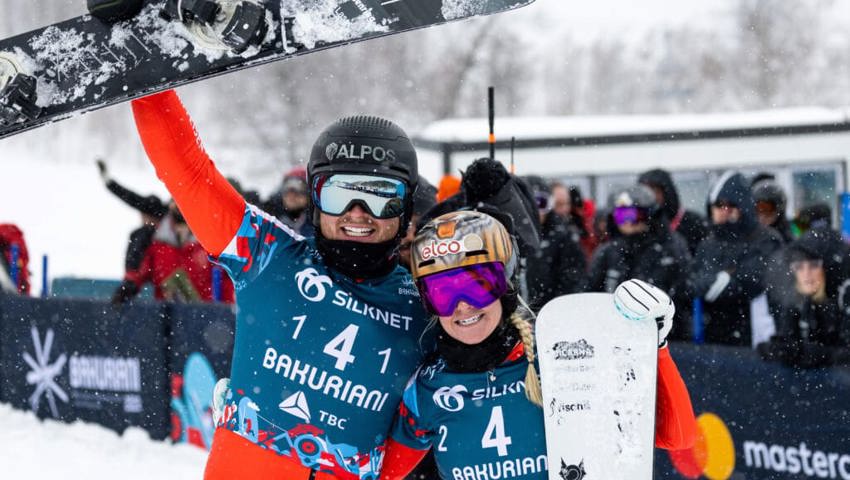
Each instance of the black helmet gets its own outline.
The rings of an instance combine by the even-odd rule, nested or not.
[[[784,213],[786,208],[787,198],[785,192],[778,183],[770,179],[764,179],[752,185],[752,193],[754,202],[766,202],[775,205],[778,212]]]
[[[386,176],[399,179],[405,182],[408,187],[403,225],[404,230],[412,212],[412,198],[419,178],[416,152],[408,136],[399,126],[388,120],[372,116],[353,116],[339,119],[324,130],[313,145],[307,168],[308,186],[311,190],[316,176],[325,173],[356,173]],[[318,228],[318,212],[314,211],[313,222]]]
[[[635,207],[647,210],[649,214],[654,214],[658,207],[654,193],[646,186],[642,184],[637,184],[619,191],[614,195],[613,200],[612,208],[621,207]]]
[[[396,237],[388,241],[374,244],[366,244],[344,240],[329,240],[322,235],[319,209],[310,203],[312,221],[316,231],[316,246],[328,264],[347,275],[358,278],[374,278],[389,273],[396,266],[399,241],[406,231],[413,213],[413,200],[419,179],[416,153],[408,136],[401,128],[388,120],[371,116],[353,116],[338,120],[325,129],[314,143],[307,167],[308,188],[312,194],[317,175],[342,173],[376,175],[398,179],[407,185],[404,201],[404,211]]]

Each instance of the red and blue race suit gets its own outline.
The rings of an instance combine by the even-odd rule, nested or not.
[[[334,478],[356,480],[377,478],[381,468],[386,438],[407,380],[424,358],[420,342],[427,318],[410,275],[400,267],[385,277],[358,282],[327,267],[311,239],[305,239],[256,207],[247,204],[219,173],[198,141],[191,122],[174,91],[133,101],[135,117],[144,146],[160,177],[169,189],[193,232],[210,255],[229,273],[236,289],[236,330],[227,406],[214,438],[205,478]]]
[[[455,480],[483,480],[513,478],[529,480],[547,480],[549,467],[544,432],[544,411],[526,398],[524,379],[529,364],[519,343],[506,361],[492,371],[476,373],[462,373],[447,371],[445,362],[437,357],[423,365],[409,383],[388,443],[387,466],[382,473],[381,479],[402,479],[408,474],[428,449],[433,449],[440,477]],[[657,447],[676,450],[688,448],[696,441],[697,428],[687,389],[666,347],[659,350],[655,443]]]

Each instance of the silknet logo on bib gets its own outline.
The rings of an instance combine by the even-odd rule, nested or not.
[[[462,385],[456,385],[452,387],[444,386],[437,389],[433,395],[433,400],[438,407],[450,412],[455,412],[461,410],[464,406],[464,399],[460,393],[467,392],[467,388]]]
[[[329,277],[324,275],[320,275],[316,269],[312,268],[307,268],[296,273],[295,278],[299,292],[307,300],[313,302],[320,302],[326,297],[326,290],[325,285],[332,288],[333,282]]]

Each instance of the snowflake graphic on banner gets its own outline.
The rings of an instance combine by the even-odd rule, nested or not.
[[[54,362],[50,364],[50,355],[53,344],[54,334],[53,329],[48,329],[43,344],[41,343],[40,334],[36,326],[31,326],[31,332],[36,358],[32,357],[29,352],[24,352],[22,356],[31,369],[26,375],[27,383],[36,387],[29,399],[32,410],[37,413],[42,397],[46,398],[53,418],[59,417],[56,401],[56,397],[67,404],[68,396],[56,382],[56,378],[60,375],[67,361],[67,356],[63,352]]]

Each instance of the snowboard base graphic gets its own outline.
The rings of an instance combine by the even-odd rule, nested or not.
[[[534,0],[146,0],[142,9],[130,18],[111,24],[88,14],[5,39],[0,39],[0,138],[15,134],[78,114],[126,101],[148,94],[234,71],[355,42],[482,15],[489,15],[521,7]]]
[[[613,295],[604,293],[586,293],[559,297],[545,305],[538,316],[535,329],[543,394],[543,402],[550,480],[615,479],[639,480],[652,478],[653,466],[657,364],[657,324],[651,320],[640,321],[628,320],[615,309]]]

